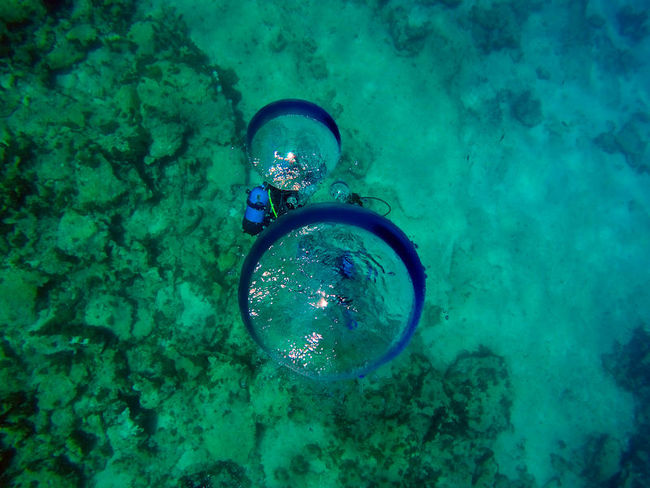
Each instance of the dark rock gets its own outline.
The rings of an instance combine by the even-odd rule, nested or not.
[[[617,475],[620,469],[622,457],[622,449],[619,441],[608,435],[600,435],[592,438],[588,441],[584,449],[585,458],[585,469],[584,474],[586,478],[591,480],[595,486],[604,486]]]
[[[473,6],[470,11],[471,31],[474,39],[480,49],[485,53],[505,49],[518,49],[520,44],[520,39],[521,33],[520,24],[515,13],[510,4],[504,3],[500,3],[487,7]]]
[[[617,345],[612,353],[603,357],[603,364],[605,368],[614,378],[618,384],[627,390],[641,396],[647,400],[650,400],[650,335],[642,326],[635,329],[630,341],[625,345]]]
[[[647,145],[647,139],[640,134],[640,126],[631,120],[627,122],[615,136],[616,143],[619,151],[625,155],[627,163],[633,168],[640,171],[647,170],[648,162],[645,156]]]
[[[609,480],[608,486],[644,486],[650,477],[650,466],[648,462],[648,452],[650,452],[650,334],[640,325],[635,330],[628,344],[617,344],[612,353],[603,356],[602,360],[604,369],[612,375],[618,385],[634,394],[637,399],[635,413],[636,422],[635,431],[629,439],[625,452],[620,455],[621,470]],[[602,456],[611,460],[611,466],[617,465],[612,456],[616,454],[614,445],[599,447],[606,441],[600,440],[591,446],[593,462],[587,465],[592,467],[591,474],[601,472]],[[612,466],[609,470],[603,471],[604,475],[609,475],[615,470]],[[586,455],[589,456],[589,443]]]
[[[459,6],[462,2],[462,0],[440,0],[438,1],[448,7],[454,8]]]
[[[2,442],[2,438],[0,438],[0,486],[9,486],[10,484],[9,476],[7,474],[10,466],[16,454],[16,450],[13,448],[5,446]]]
[[[606,153],[609,154],[616,154],[619,150],[618,144],[614,133],[611,131],[601,133],[593,139],[594,144]]]
[[[308,460],[303,456],[299,454],[295,456],[291,459],[290,468],[292,472],[298,475],[306,475],[310,470],[310,465]]]
[[[542,120],[541,102],[537,99],[533,97],[530,90],[526,90],[511,99],[511,112],[512,116],[525,126],[528,127],[533,127],[539,124]]]
[[[419,0],[419,2],[416,2],[422,5],[427,6],[431,6],[439,4],[443,4],[447,7],[454,8],[458,7],[462,2],[462,0]]]
[[[637,10],[633,5],[626,5],[618,10],[616,17],[618,24],[618,30],[621,35],[630,39],[635,42],[639,42],[647,36],[649,31],[648,22],[648,12],[645,10]]]
[[[506,429],[510,423],[510,409],[512,401],[512,390],[505,361],[500,357],[493,354],[485,348],[477,352],[460,355],[448,369],[445,375],[445,390],[449,398],[452,398],[451,407],[454,412],[461,421],[460,426],[466,430],[457,432],[468,436],[495,437],[500,432]]]
[[[401,53],[408,56],[413,56],[418,54],[422,49],[428,36],[431,32],[432,28],[428,21],[415,22],[410,18],[409,11],[405,8],[401,6],[391,10],[387,17],[389,32],[395,48]]]
[[[71,435],[71,439],[80,449],[83,454],[87,455],[97,446],[98,442],[98,437],[91,433],[86,432],[81,429],[75,429]]]
[[[646,115],[641,113],[634,114],[617,132],[613,129],[600,134],[593,139],[595,145],[608,154],[621,153],[625,158],[627,164],[636,171],[640,173],[650,172],[650,153],[647,142],[650,131],[650,121]]]
[[[251,484],[250,480],[246,475],[244,468],[234,462],[226,461],[220,461],[205,469],[200,469],[194,473],[183,476],[179,482],[179,488],[250,488]]]

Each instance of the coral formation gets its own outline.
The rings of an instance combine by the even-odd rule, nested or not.
[[[534,98],[530,90],[526,90],[518,94],[511,96],[511,113],[513,117],[526,127],[533,127],[541,123],[543,117],[541,109],[541,103],[538,98]]]
[[[594,143],[604,151],[609,154],[613,154],[620,153],[624,157],[627,164],[636,171],[640,173],[644,173],[650,172],[650,149],[648,148],[647,135],[650,134],[650,119],[646,113],[634,113],[623,125],[619,130],[612,129],[601,133],[594,138]]]
[[[648,480],[649,333],[642,327],[604,358],[602,371],[588,361],[646,313],[647,205],[643,190],[649,166],[646,98],[635,77],[647,56],[641,48],[647,39],[647,13],[626,5],[609,17],[591,1],[560,7],[536,1],[386,0],[334,2],[341,9],[325,19],[307,11],[332,8],[329,2],[220,2],[202,9],[188,1],[184,14],[213,15],[193,21],[206,43],[201,49],[178,9],[131,0],[4,0],[0,5],[0,330],[0,486],[108,487],[464,486],[510,488],[577,486],[643,486]],[[419,237],[432,285],[422,325],[407,353],[372,377],[336,384],[310,383],[278,368],[260,353],[240,323],[236,292],[239,266],[251,242],[239,229],[249,178],[242,143],[247,117],[271,98],[317,94],[340,123],[345,145],[337,175],[391,202],[394,216],[410,235]],[[543,417],[529,415],[543,401]]]

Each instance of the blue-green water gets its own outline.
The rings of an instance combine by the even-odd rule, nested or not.
[[[0,220],[0,328],[0,486],[177,487],[541,487],[648,486],[650,314],[650,111],[650,23],[644,2],[487,0],[220,2],[49,1],[3,0],[0,6]],[[333,115],[342,133],[342,159],[312,201],[328,201],[328,184],[342,178],[357,194],[380,197],[393,207],[389,218],[415,242],[428,276],[424,315],[409,347],[396,360],[361,380],[323,384],[300,377],[269,360],[249,338],[239,316],[236,293],[240,266],[254,239],[240,231],[247,189],[261,183],[248,165],[242,141],[247,121],[266,103],[287,97],[312,100]]]

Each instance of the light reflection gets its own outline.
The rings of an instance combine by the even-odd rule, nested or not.
[[[291,362],[303,362],[303,366],[307,366],[308,362],[307,361],[312,357],[313,353],[318,353],[322,352],[322,347],[318,345],[322,341],[323,337],[320,333],[314,331],[304,337],[306,342],[300,348],[296,343],[292,343],[289,350],[285,353],[285,357],[293,361]]]
[[[300,181],[302,172],[308,168],[299,162],[297,156],[293,151],[288,151],[284,157],[278,150],[274,151],[273,162],[267,169],[267,173],[270,178],[283,189],[298,191],[306,184]]]
[[[274,159],[280,161],[285,161],[295,165],[296,162],[296,154],[290,151],[287,153],[286,157],[283,157],[277,150],[275,151],[274,152]]]
[[[309,302],[309,306],[310,305],[315,308],[319,309],[323,309],[327,307],[329,303],[328,300],[329,296],[323,291],[319,289],[315,293],[319,296],[318,297],[315,302]]]

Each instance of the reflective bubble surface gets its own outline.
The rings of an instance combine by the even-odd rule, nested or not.
[[[335,166],[340,156],[339,144],[329,128],[318,120],[302,115],[286,114],[271,119],[258,129],[251,141],[248,151],[251,164],[266,181],[275,187],[284,190],[300,191],[321,181]]]
[[[277,361],[301,373],[315,378],[330,379],[360,376],[391,359],[403,349],[415,327],[421,306],[424,284],[418,275],[416,284],[400,252],[372,231],[350,222],[314,222],[294,228],[272,240],[250,266],[250,277],[242,275],[246,303],[245,321],[256,341]],[[330,205],[337,210],[362,211],[360,215],[388,221],[371,212],[347,205]]]

